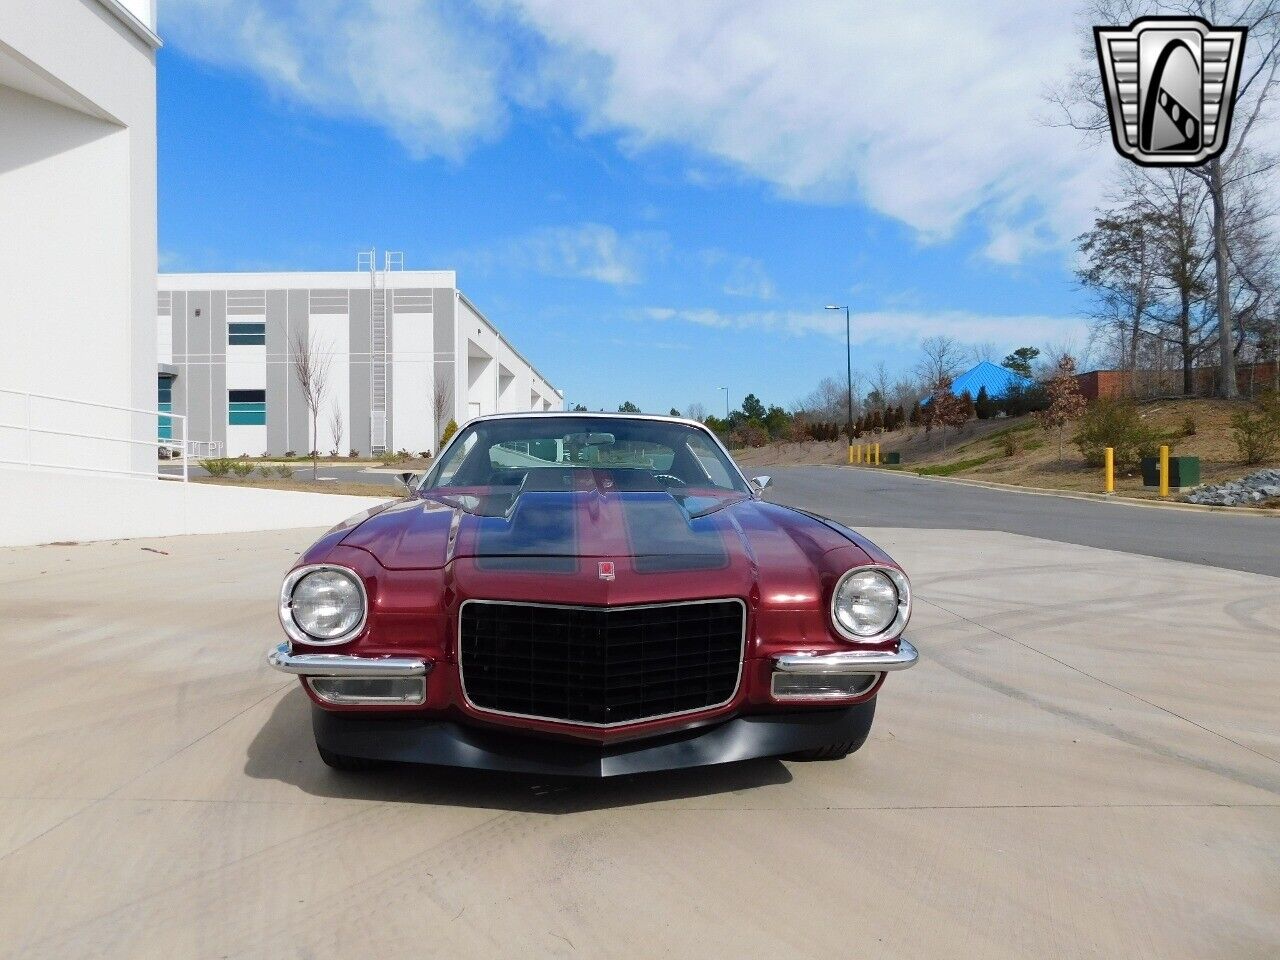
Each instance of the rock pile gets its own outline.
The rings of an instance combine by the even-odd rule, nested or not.
[[[1198,504],[1230,506],[1251,504],[1275,497],[1280,497],[1280,469],[1263,469],[1240,479],[1222,484],[1201,487],[1185,497],[1185,501]]]

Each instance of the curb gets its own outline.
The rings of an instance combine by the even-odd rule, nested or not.
[[[886,471],[891,475],[905,476],[928,481],[957,484],[1000,491],[1062,498],[1144,508],[1219,513],[1269,520],[1280,519],[1280,511],[1266,510],[1254,507],[1234,507],[1166,501],[1156,502],[1107,494],[1023,486],[971,479],[922,475],[910,471]],[[872,470],[877,469],[852,465],[813,464],[812,466],[826,467],[832,469],[853,469]]]

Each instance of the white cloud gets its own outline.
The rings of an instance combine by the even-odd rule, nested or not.
[[[886,5],[878,0],[592,0],[475,0],[469,5],[429,0],[168,0],[160,7],[165,35],[196,56],[257,73],[280,97],[335,115],[353,116],[385,127],[415,155],[461,156],[479,141],[499,135],[513,99],[530,108],[556,101],[580,113],[585,130],[612,132],[628,150],[672,143],[695,151],[692,171],[716,184],[726,171],[771,183],[783,195],[840,202],[856,199],[914,229],[926,241],[944,240],[975,219],[987,233],[985,255],[1004,263],[1061,243],[1085,227],[1116,157],[1105,145],[1085,148],[1073,132],[1043,126],[1041,91],[1077,64],[1085,35],[1076,0],[990,0],[980,5],[931,0]]]
[[[946,335],[966,344],[999,344],[1061,342],[1083,342],[1087,337],[1087,325],[1079,317],[1044,315],[1002,315],[953,310],[928,311],[922,310],[901,311],[892,310],[853,313],[851,317],[851,339],[856,344],[878,343],[897,347],[932,336]],[[662,323],[681,322],[717,329],[769,331],[794,336],[820,335],[841,341],[845,340],[845,319],[841,311],[755,311],[728,313],[712,309],[683,309],[652,306],[641,313],[642,320]]]
[[[279,96],[331,115],[356,117],[386,127],[415,156],[440,155],[458,159],[476,142],[499,133],[507,113],[499,85],[508,49],[489,22],[460,14],[455,7],[430,0],[164,0],[160,7],[162,33],[187,52],[217,64],[251,70]]]
[[[534,272],[547,276],[571,279],[585,279],[616,286],[631,285],[641,281],[646,266],[665,257],[668,246],[667,234],[656,231],[640,231],[622,234],[610,226],[594,223],[541,228],[524,235],[501,243],[476,258],[490,266]]]
[[[730,296],[767,300],[773,299],[776,294],[776,288],[762,261],[753,257],[737,255],[718,248],[710,248],[699,251],[699,258],[711,274],[718,278],[722,292]]]
[[[1072,5],[1050,0],[994,0],[978,5],[932,0],[887,5],[877,0],[729,0],[567,3],[562,0],[502,0],[551,44],[556,56],[545,68],[594,129],[618,131],[635,149],[658,143],[685,144],[775,185],[786,194],[823,199],[861,198],[877,210],[911,226],[927,239],[949,238],[968,217],[976,216],[996,234],[988,251],[996,260],[1015,260],[1027,250],[1064,239],[1080,229],[1100,191],[1101,172],[1116,162],[1105,149],[1084,150],[1073,132],[1043,126],[1042,89],[1076,64],[1082,36]]]

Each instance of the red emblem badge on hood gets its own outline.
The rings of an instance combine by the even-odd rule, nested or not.
[[[598,564],[598,571],[599,579],[607,581],[611,581],[615,580],[615,563],[611,561],[600,561]]]

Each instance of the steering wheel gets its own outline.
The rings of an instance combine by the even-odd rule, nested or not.
[[[674,475],[662,473],[656,473],[651,476],[656,480],[666,481],[669,487],[673,482],[683,487],[688,484],[681,478]]]

